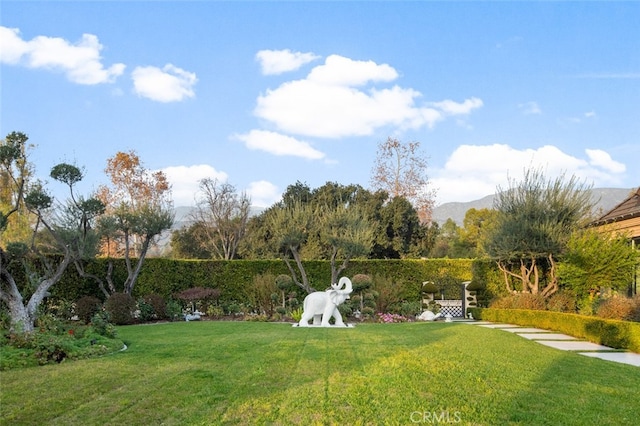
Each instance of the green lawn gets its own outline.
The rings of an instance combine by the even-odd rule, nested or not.
[[[0,372],[0,425],[249,425],[333,424],[340,425],[426,424],[521,425],[637,425],[640,408],[640,368],[594,359],[553,349],[503,331],[453,323],[362,324],[350,329],[294,328],[287,324],[243,322],[183,322],[177,323],[120,327],[117,335],[129,345],[125,351],[103,357]]]

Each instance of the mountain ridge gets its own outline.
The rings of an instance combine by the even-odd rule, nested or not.
[[[496,194],[491,194],[476,200],[465,202],[451,202],[445,203],[434,208],[432,216],[433,221],[441,225],[451,218],[457,225],[462,226],[466,212],[472,208],[479,209],[489,209],[493,208],[493,203]],[[604,214],[616,206],[623,201],[633,192],[634,188],[594,188],[589,190],[592,202],[594,202],[597,214],[598,215]]]

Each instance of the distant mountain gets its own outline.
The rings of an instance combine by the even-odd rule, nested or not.
[[[195,207],[189,206],[179,206],[174,208],[175,215],[174,224],[171,230],[180,229],[189,225],[191,221],[191,215]],[[249,216],[254,216],[260,214],[265,208],[255,206],[250,208]]]
[[[493,202],[496,194],[493,194],[474,201],[466,202],[453,202],[445,203],[433,209],[433,220],[441,225],[450,218],[460,226],[462,225],[467,211],[472,208],[479,209],[487,208],[489,209],[493,208]],[[605,213],[627,198],[633,190],[633,188],[595,188],[590,190],[591,194],[591,200],[595,203],[597,216]]]

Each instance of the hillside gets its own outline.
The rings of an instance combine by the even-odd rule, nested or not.
[[[436,207],[433,212],[433,220],[442,225],[449,217],[461,226],[467,211],[472,208],[479,209],[488,208],[492,208],[495,195],[490,195],[480,199],[468,202],[449,202]],[[590,190],[592,200],[596,205],[597,212],[601,214],[606,212],[614,207],[628,197],[634,188],[595,188]]]

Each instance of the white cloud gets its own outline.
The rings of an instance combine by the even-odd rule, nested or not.
[[[593,111],[589,111],[583,114],[587,118],[596,118],[597,116],[596,112],[592,110]]]
[[[261,180],[262,181],[251,182],[246,192],[251,199],[252,206],[265,208],[271,206],[280,200],[282,195],[281,193],[275,185],[267,181]]]
[[[590,165],[604,169],[604,171],[616,174],[623,173],[626,171],[626,166],[622,163],[616,161],[612,159],[610,155],[606,152],[602,150],[596,149],[586,149],[585,151],[589,159]]]
[[[262,73],[265,75],[275,75],[290,71],[294,71],[306,64],[320,58],[320,57],[312,53],[292,52],[288,49],[283,50],[261,50],[256,55],[256,59],[260,64]]]
[[[466,100],[464,102],[460,103],[450,100],[446,100],[430,104],[439,109],[444,113],[448,115],[467,115],[473,110],[479,108],[483,106],[483,101],[480,99],[474,97]]]
[[[573,175],[587,184],[592,184],[597,187],[621,184],[622,176],[626,169],[624,165],[611,159],[609,154],[601,150],[585,150],[587,158],[579,158],[563,152],[557,147],[548,145],[535,149],[517,149],[505,144],[495,144],[491,145],[460,145],[451,155],[443,168],[432,171],[431,186],[437,190],[437,204],[455,201],[460,202],[478,199],[496,192],[497,187],[505,188],[509,187],[509,179],[519,181],[523,176],[525,170],[530,168],[541,169],[547,178],[553,178],[564,174],[567,178]]]
[[[324,158],[325,154],[313,148],[309,143],[295,139],[295,138],[274,132],[262,130],[253,130],[246,134],[238,134],[233,136],[237,139],[243,141],[248,149],[264,151],[279,156],[295,156],[315,160]]]
[[[210,165],[194,165],[192,166],[172,166],[164,168],[161,171],[166,175],[168,180],[171,184],[171,189],[174,206],[190,206],[195,204],[195,197],[199,190],[199,185],[201,180],[207,178],[216,179],[221,182],[226,182],[229,176],[224,172],[218,171]]]
[[[64,72],[69,80],[74,83],[88,85],[112,82],[124,72],[125,65],[119,62],[107,68],[101,63],[100,51],[104,48],[99,42],[97,36],[90,34],[83,34],[80,40],[74,44],[57,37],[38,36],[29,41],[22,40],[19,30],[0,26],[0,62],[12,65],[23,65],[30,68],[41,68]]]
[[[534,101],[530,101],[522,104],[519,104],[518,107],[522,110],[523,114],[528,115],[538,115],[542,114],[542,112],[538,104]]]
[[[379,65],[372,61],[358,61],[337,55],[330,55],[326,60],[324,65],[320,65],[314,68],[308,75],[307,80],[324,85],[349,86],[360,86],[370,82],[386,82],[393,81],[398,78],[397,70],[386,64]]]
[[[166,64],[162,69],[152,66],[136,67],[132,73],[135,94],[159,102],[174,102],[194,97],[193,87],[198,81],[195,73],[188,72],[171,64]]]
[[[273,124],[282,132],[314,137],[331,138],[372,135],[377,129],[387,126],[392,126],[399,129],[415,129],[425,126],[432,127],[439,121],[450,115],[465,115],[482,106],[482,100],[475,98],[468,99],[460,103],[448,100],[418,106],[415,101],[422,97],[421,93],[410,88],[403,88],[396,85],[389,88],[376,88],[372,84],[393,82],[399,75],[393,68],[386,64],[379,65],[371,61],[356,61],[336,55],[332,55],[326,59],[325,63],[314,68],[305,79],[286,82],[258,97],[254,115]]]

